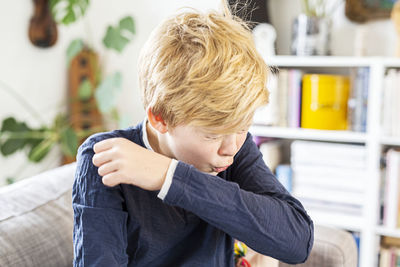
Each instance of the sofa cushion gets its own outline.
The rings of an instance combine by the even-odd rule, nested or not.
[[[314,244],[309,257],[305,264],[291,265],[283,263],[279,263],[279,267],[289,267],[293,266],[300,267],[318,266],[331,267],[357,267],[358,261],[358,251],[356,243],[352,235],[348,232],[344,230],[326,226],[319,225],[315,225],[314,236]]]
[[[73,212],[71,202],[71,193],[76,165],[76,163],[71,163],[23,180],[14,184],[0,188],[0,266],[72,266],[73,254],[72,244]]]

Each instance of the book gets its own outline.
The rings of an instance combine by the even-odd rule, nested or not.
[[[385,180],[384,203],[384,207],[383,222],[386,227],[392,228],[396,228],[398,225],[398,221],[399,211],[398,213],[399,205],[399,192],[400,182],[399,184],[400,176],[400,169],[399,171],[400,163],[400,152],[393,149],[389,149],[386,156],[387,160],[386,167]]]
[[[299,141],[297,140],[292,142],[291,147],[291,164],[303,164],[322,165],[339,167],[347,169],[366,169],[366,150],[365,146],[348,144],[329,143],[312,141]]]
[[[306,209],[308,211],[322,211],[326,213],[334,213],[338,215],[338,217],[341,213],[343,215],[344,214],[352,216],[362,216],[362,205],[352,204],[340,203],[323,200],[313,199],[305,197],[298,197],[298,198]]]
[[[365,194],[362,192],[337,190],[329,188],[299,184],[295,183],[293,189],[293,193],[296,197],[303,198],[319,200],[324,201],[344,204],[357,205],[363,205],[365,199]]]
[[[348,128],[354,131],[362,132],[366,132],[367,116],[368,99],[369,83],[369,68],[365,67],[355,69],[351,70],[351,88],[348,103],[348,110],[349,126]]]
[[[305,141],[297,140],[292,142],[291,147],[292,152],[297,153],[302,153],[302,155],[307,155],[316,154],[326,156],[332,158],[339,156],[342,156],[350,158],[354,158],[362,160],[366,160],[366,150],[365,146],[361,145],[346,144],[338,143],[333,143],[314,141]]]
[[[400,91],[398,87],[400,80],[400,71],[393,69],[389,69],[384,79],[384,84],[382,100],[383,100],[382,107],[382,119],[381,117],[383,131],[386,135],[393,136],[400,136],[400,124],[399,120],[400,112],[400,108],[398,104],[398,100],[400,97]]]
[[[392,135],[392,117],[393,115],[391,111],[393,104],[392,106],[393,94],[394,92],[393,87],[396,81],[396,77],[397,73],[395,69],[389,69],[384,79],[383,97],[382,110],[382,122],[383,130],[386,135]]]
[[[279,110],[280,110],[279,105],[278,77],[274,74],[270,73],[268,76],[267,87],[269,94],[269,100],[268,104],[257,109],[254,115],[253,119],[253,123],[257,124],[273,126],[277,126],[279,123],[279,117],[280,119]]]
[[[365,176],[363,177],[359,177],[343,178],[339,176],[338,177],[330,176],[326,176],[322,173],[318,174],[307,174],[299,172],[294,169],[294,174],[295,184],[301,184],[305,186],[316,187],[324,187],[336,190],[354,192],[365,192],[366,184]]]
[[[289,164],[281,164],[276,167],[276,176],[279,182],[284,186],[287,191],[291,193],[292,191],[292,170]]]
[[[273,173],[275,170],[279,163],[281,162],[282,158],[281,152],[282,150],[282,141],[280,140],[275,140],[271,141],[265,142],[261,144],[260,145],[259,149],[263,156],[263,159],[266,164],[270,169]]]
[[[301,111],[301,91],[303,71],[298,69],[290,69],[288,77],[289,77],[289,83],[288,88],[289,92],[288,115],[288,126],[296,128],[300,127]]]
[[[288,70],[286,69],[281,69],[279,72],[278,82],[279,108],[279,121],[278,126],[283,127],[287,127],[288,125],[288,74]]]
[[[390,252],[388,248],[381,247],[380,249],[379,262],[379,267],[390,267]]]

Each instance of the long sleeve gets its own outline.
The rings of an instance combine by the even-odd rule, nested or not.
[[[293,197],[287,192],[270,171],[263,161],[262,156],[249,134],[244,144],[235,157],[233,165],[226,172],[231,181],[201,172],[189,165],[179,162],[175,171],[171,186],[163,202],[183,208],[194,213],[204,220],[235,238],[245,243],[253,249],[261,253],[291,264],[304,262],[310,253],[313,243],[313,222],[307,214],[300,202]]]
[[[92,158],[94,154],[92,147],[95,142],[88,140],[78,149],[77,164],[77,169],[74,182],[72,195],[73,199],[74,221],[73,241],[74,249],[74,266],[127,266],[128,262],[128,257],[126,253],[127,243],[127,234],[126,225],[128,216],[127,212],[123,210],[124,202],[120,186],[110,188],[103,185],[101,177],[97,172],[97,167],[92,164]]]

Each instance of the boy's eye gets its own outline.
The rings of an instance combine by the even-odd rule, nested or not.
[[[208,140],[217,140],[221,138],[221,136],[206,136],[204,137]]]
[[[248,129],[245,129],[241,130],[238,132],[236,133],[239,134],[243,134],[248,132]]]

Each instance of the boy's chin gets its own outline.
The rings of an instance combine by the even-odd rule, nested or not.
[[[211,171],[202,171],[202,172],[216,176],[218,173],[219,172]]]

